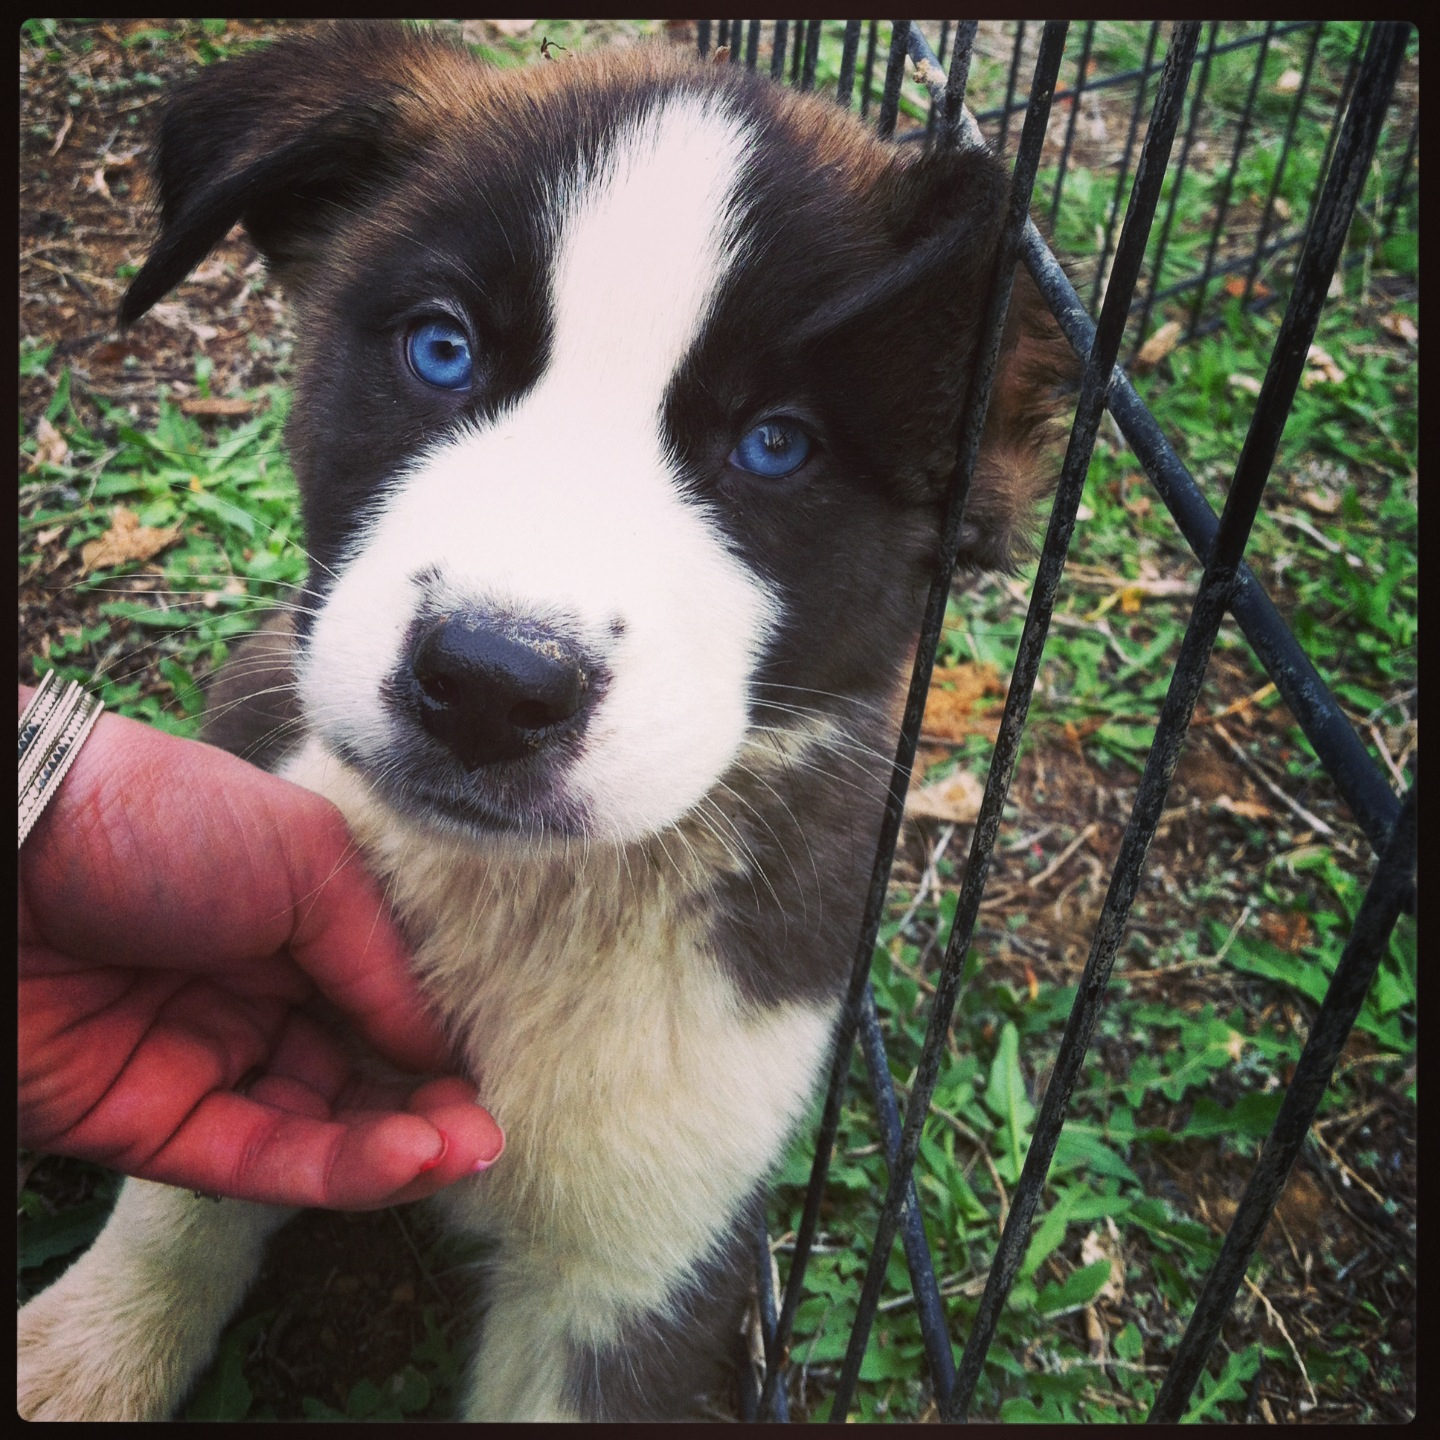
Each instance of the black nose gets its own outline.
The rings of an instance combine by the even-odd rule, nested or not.
[[[581,711],[588,686],[586,674],[573,650],[551,633],[450,617],[429,623],[412,643],[410,663],[421,725],[454,754],[467,771],[492,763],[522,758],[535,753],[558,728]]]

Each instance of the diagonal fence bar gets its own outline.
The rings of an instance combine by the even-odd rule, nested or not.
[[[1331,276],[1337,263],[1383,120],[1385,103],[1403,56],[1408,26],[1377,25],[1296,276],[1296,286],[1277,340],[1206,566],[1112,876],[1092,946],[1042,1103],[1021,1176],[950,1401],[941,1407],[944,1419],[963,1419],[1028,1236],[1029,1225],[1054,1154],[1068,1101],[1084,1061],[1113,964],[1216,637],[1238,579],[1240,561],[1299,381]]]

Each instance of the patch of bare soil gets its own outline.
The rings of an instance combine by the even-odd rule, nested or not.
[[[1267,1267],[1262,1288],[1247,1282],[1221,1334],[1232,1353],[1258,1340],[1290,1354],[1350,1347],[1366,1356],[1373,1385],[1362,1395],[1315,1389],[1295,1366],[1263,1365],[1250,1391],[1246,1418],[1285,1423],[1409,1419],[1415,1411],[1416,1112],[1401,1089],[1370,1078],[1377,1043],[1357,1030],[1338,1063],[1351,1082],[1348,1106],[1316,1122],[1261,1244]],[[1298,792],[1286,768],[1294,755],[1293,718],[1285,707],[1258,704],[1255,672],[1232,655],[1217,652],[1153,843],[1111,985],[1183,1016],[1241,1014],[1248,1035],[1268,1024],[1304,1040],[1312,1013],[1288,991],[1220,965],[1180,957],[1180,941],[1212,916],[1228,927],[1255,913],[1265,939],[1298,955],[1314,937],[1303,909],[1265,909],[1255,881],[1276,855],[1321,842],[1356,874],[1368,874],[1370,846],[1325,778]],[[989,979],[1005,979],[1018,993],[1042,983],[1074,985],[1086,962],[1135,795],[1138,772],[1097,752],[1084,733],[1034,715],[1009,794],[1017,817],[1001,827],[974,940]],[[1219,1138],[1178,1142],[1134,1162],[1146,1188],[1221,1238],[1233,1217],[1254,1163],[1241,1148]],[[926,734],[940,728],[952,743],[968,732],[994,734],[1001,700],[973,685],[968,720],[962,698],[926,708]],[[935,849],[946,833],[942,817],[907,823],[893,879],[912,888],[935,871]],[[1107,1029],[1102,1020],[1091,1053],[1109,1075],[1123,1078],[1160,1037]],[[954,833],[944,848],[957,872],[945,887],[959,887],[981,791],[977,783],[967,798],[957,788]],[[1181,1131],[1190,1118],[1191,1098],[1170,1104],[1152,1094],[1135,1118],[1138,1126]],[[1207,1097],[1230,1108],[1255,1086],[1256,1078],[1224,1070],[1214,1072]],[[1131,1319],[1152,1323],[1123,1303],[1103,1316],[1114,1332]],[[948,744],[922,744],[918,771],[947,757]],[[932,973],[940,957],[924,951],[917,970]],[[1280,802],[1278,789],[1303,806],[1308,818]],[[1049,1077],[1044,1068],[1034,1079],[1037,1099]],[[1129,1282],[1141,1289],[1155,1284],[1151,1274]]]

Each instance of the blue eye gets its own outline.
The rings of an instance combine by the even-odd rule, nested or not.
[[[729,463],[746,472],[769,478],[778,478],[790,475],[802,465],[811,453],[812,443],[809,435],[796,423],[778,418],[763,422],[744,435],[729,457]]]
[[[447,320],[432,320],[419,325],[407,336],[406,355],[415,374],[426,384],[446,390],[463,390],[470,385],[474,369],[469,339],[464,330],[455,322]]]

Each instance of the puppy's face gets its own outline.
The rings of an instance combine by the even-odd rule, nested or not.
[[[636,839],[674,823],[765,741],[846,725],[849,707],[878,705],[891,687],[919,606],[1003,189],[985,157],[906,167],[826,105],[657,53],[498,77],[445,47],[366,28],[219,69],[176,103],[159,161],[168,242],[150,266],[187,269],[184,222],[229,194],[297,301],[302,352],[291,436],[314,564],[298,681],[308,723],[402,813],[463,833]],[[223,115],[234,133],[186,143],[181,132]]]

